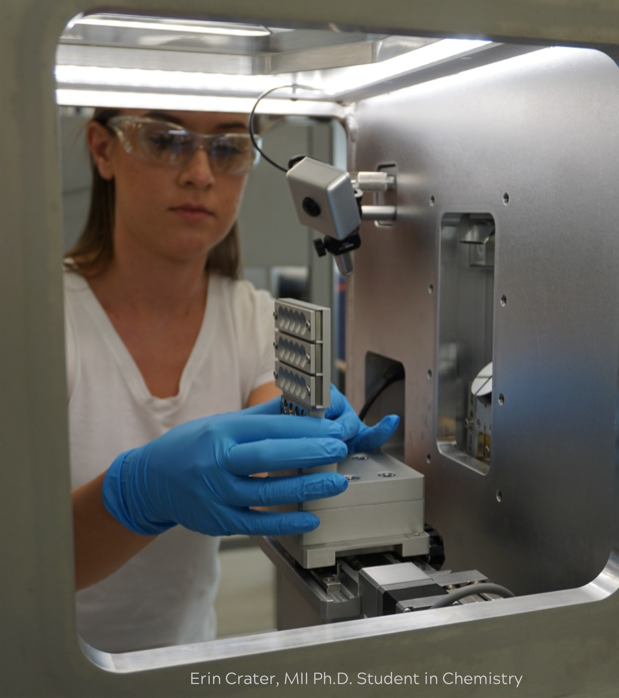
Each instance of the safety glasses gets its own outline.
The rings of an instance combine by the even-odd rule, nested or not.
[[[170,122],[156,120],[148,117],[126,116],[115,116],[108,120],[107,126],[115,132],[126,152],[148,163],[173,167],[182,167],[187,163],[198,149],[203,149],[208,157],[211,168],[214,174],[242,175],[250,171],[258,163],[260,155],[253,145],[249,134],[214,134],[202,135]],[[260,139],[256,138],[260,148]]]

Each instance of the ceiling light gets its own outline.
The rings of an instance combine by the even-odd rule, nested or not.
[[[138,109],[217,112],[249,114],[255,104],[255,98],[243,97],[176,94],[168,93],[103,90],[93,90],[58,88],[56,92],[56,103],[60,106],[126,108]],[[261,114],[313,116],[343,118],[345,111],[340,105],[329,102],[322,102],[305,100],[267,99],[261,101],[256,111]]]
[[[238,75],[177,71],[151,70],[132,68],[118,68],[91,66],[57,65],[55,71],[56,79],[59,87],[81,86],[98,87],[121,90],[125,88],[137,89],[177,91],[198,91],[205,94],[238,93],[256,95],[268,89],[279,86],[291,81],[288,76],[264,75]]]
[[[69,28],[76,25],[83,26],[83,25],[160,31],[224,35],[229,36],[254,37],[267,36],[272,33],[264,26],[216,22],[179,22],[172,20],[155,18],[151,19],[139,17],[118,15],[92,15],[79,18],[69,25]]]
[[[387,60],[365,65],[352,66],[330,71],[324,71],[324,79],[321,83],[321,87],[326,91],[337,96],[344,93],[405,74],[461,56],[465,55],[489,45],[490,41],[446,39],[441,40]]]

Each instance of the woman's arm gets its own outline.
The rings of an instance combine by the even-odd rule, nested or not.
[[[270,382],[259,386],[250,393],[247,403],[247,407],[251,407],[268,401],[281,395],[281,391],[276,386],[274,382]]]
[[[397,427],[398,417],[387,417],[371,429],[362,424],[343,396],[335,391],[328,419],[292,419],[279,413],[279,400],[238,412],[198,419],[175,427],[155,440],[118,456],[106,472],[73,491],[76,585],[78,590],[100,581],[118,569],[165,530],[177,524],[208,535],[290,535],[315,530],[320,520],[309,512],[256,512],[253,507],[298,502],[338,495],[347,488],[347,479],[336,473],[316,473],[288,478],[253,478],[256,472],[298,468],[307,469],[341,460],[353,449],[373,450],[386,441]],[[254,390],[248,400],[252,405],[280,392],[270,382]],[[298,449],[299,439],[303,439],[303,449]]]
[[[76,584],[77,591],[100,581],[116,571],[157,537],[134,533],[127,529],[108,512],[102,502],[102,484],[106,473],[102,473],[99,477],[72,491],[73,508]],[[255,389],[248,398],[248,407],[266,402],[280,394],[274,383],[267,383]]]
[[[74,526],[75,568],[76,590],[82,589],[100,581],[114,572],[157,537],[148,536],[135,533],[127,529],[106,510],[102,500],[102,485],[105,472],[95,479],[73,490],[72,495]]]

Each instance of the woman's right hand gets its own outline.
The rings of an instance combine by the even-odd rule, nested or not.
[[[319,518],[308,512],[296,511],[284,513],[256,511],[250,507],[295,503],[337,495],[346,489],[348,482],[345,477],[334,472],[262,478],[249,477],[256,473],[315,467],[340,461],[348,454],[344,426],[328,419],[295,418],[285,415],[265,415],[255,408],[247,410],[199,419],[177,426],[153,441],[118,456],[109,468],[103,483],[103,501],[108,512],[130,530],[145,535],[156,535],[177,524],[194,531],[215,536],[236,534],[259,535],[291,535],[311,531],[319,525]]]

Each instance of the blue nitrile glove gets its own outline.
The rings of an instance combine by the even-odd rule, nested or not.
[[[399,424],[400,418],[396,415],[390,415],[385,417],[377,424],[371,427],[366,426],[360,419],[344,395],[332,384],[331,389],[331,406],[325,412],[325,417],[341,426],[343,430],[342,440],[346,442],[349,454],[361,452],[370,452],[379,448],[391,438]],[[275,415],[281,412],[281,401],[279,397],[251,408],[252,413],[268,414]]]
[[[389,415],[385,417],[376,425],[369,427],[362,422],[346,398],[336,387],[331,385],[331,407],[326,410],[325,414],[326,418],[333,420],[344,428],[345,434],[343,438],[347,444],[349,454],[361,452],[371,452],[379,448],[391,438],[399,424],[400,418],[396,415]]]
[[[211,535],[288,535],[308,532],[318,527],[319,519],[309,512],[292,512],[282,513],[255,511],[248,507],[293,503],[337,495],[346,489],[348,482],[345,477],[334,472],[269,478],[251,478],[250,474],[324,465],[339,461],[347,455],[343,426],[331,420],[293,418],[289,416],[268,414],[267,403],[247,410],[200,419],[177,426],[153,441],[118,456],[109,468],[103,483],[103,501],[107,510],[128,529],[146,535],[157,535],[178,523],[191,530]]]

